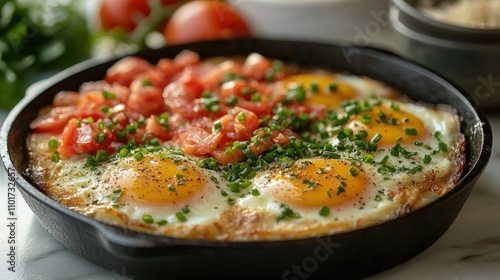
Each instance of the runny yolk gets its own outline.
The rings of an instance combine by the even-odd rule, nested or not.
[[[276,175],[270,185],[270,190],[273,196],[281,202],[288,204],[305,207],[320,207],[324,206],[333,207],[345,205],[361,197],[368,187],[369,183],[368,177],[362,169],[349,164],[345,161],[331,159],[327,160],[304,160],[296,163],[291,168]]]
[[[380,140],[376,143],[380,146],[387,145],[393,145],[397,143],[407,144],[411,144],[418,140],[424,139],[427,135],[424,124],[421,119],[410,113],[382,106],[374,106],[371,111],[362,113],[355,117],[346,127],[351,128],[356,133],[364,129],[368,135],[366,139],[368,141],[373,139],[377,133],[381,135]]]
[[[194,165],[189,162],[181,162],[177,163],[170,159],[154,156],[150,157],[145,157],[141,160],[128,162],[118,169],[116,176],[115,187],[120,188],[123,193],[120,201],[130,202],[131,201],[150,204],[176,204],[191,199],[199,193],[205,186],[207,182],[206,178]]]
[[[354,88],[347,84],[339,81],[332,76],[309,74],[296,74],[288,77],[281,81],[284,89],[287,90],[293,89],[300,85],[302,85],[307,92],[306,98],[304,102],[305,105],[316,106],[324,106],[328,108],[338,108],[343,101],[356,98],[357,94]]]

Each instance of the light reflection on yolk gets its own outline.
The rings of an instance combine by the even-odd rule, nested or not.
[[[417,117],[411,113],[405,112],[382,106],[374,106],[370,112],[364,112],[354,118],[346,127],[353,129],[354,133],[356,133],[361,130],[365,130],[368,135],[366,140],[370,140],[378,133],[382,135],[382,138],[376,143],[379,145],[395,145],[398,138],[402,139],[400,143],[405,144],[409,144],[426,137],[426,131],[423,122]],[[363,115],[369,115],[370,119],[369,123],[363,123]],[[411,132],[416,132],[416,135],[411,135]],[[406,133],[405,129],[410,130]]]
[[[302,84],[308,93],[305,102],[306,105],[319,106],[324,106],[328,108],[334,108],[339,107],[342,102],[343,101],[355,98],[357,95],[355,89],[349,85],[341,82],[331,76],[308,74],[298,74],[285,78],[282,82],[283,87],[286,89],[294,89],[297,85]],[[314,92],[311,88],[311,84],[317,85],[317,92]],[[329,87],[333,84],[332,88]]]
[[[202,190],[205,186],[207,182],[204,175],[197,170],[195,166],[188,162],[175,163],[172,159],[162,158],[156,156],[151,157],[146,157],[139,161],[131,161],[121,167],[116,175],[115,187],[123,190],[121,201],[129,201],[140,202],[150,204],[173,204],[190,199]]]
[[[275,183],[270,185],[271,187],[270,191],[275,198],[284,203],[304,207],[320,207],[324,206],[333,207],[344,205],[362,196],[368,187],[369,181],[368,176],[359,168],[339,160],[319,160],[309,161],[305,160],[297,163],[293,166],[285,171],[283,171],[275,177]],[[355,175],[349,172],[352,167],[360,173]]]

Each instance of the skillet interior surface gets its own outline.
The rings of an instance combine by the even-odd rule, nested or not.
[[[433,244],[450,226],[458,214],[477,179],[484,169],[491,153],[491,130],[487,121],[471,104],[454,85],[428,70],[391,54],[375,49],[316,43],[251,39],[243,39],[212,41],[173,46],[135,54],[154,63],[161,57],[173,57],[185,48],[199,53],[202,59],[214,56],[246,55],[252,52],[257,52],[265,56],[302,65],[349,72],[356,75],[364,75],[384,82],[414,99],[432,103],[440,103],[452,105],[461,117],[461,126],[467,140],[467,164],[463,175],[456,188],[430,205],[400,218],[375,226],[347,233],[301,240],[266,242],[217,242],[198,240],[185,240],[152,235],[125,229],[99,222],[63,207],[45,195],[34,185],[26,171],[28,163],[26,141],[30,123],[35,117],[40,108],[51,103],[55,94],[62,90],[76,90],[84,82],[103,79],[106,70],[118,59],[102,59],[85,62],[62,72],[42,83],[32,87],[25,98],[11,112],[2,127],[0,149],[7,172],[15,175],[19,190],[43,226],[59,241],[69,249],[96,264],[123,275],[138,279],[186,279],[213,278],[217,279],[269,277],[285,279],[305,279],[330,277],[357,278],[378,272],[401,263],[417,255]]]

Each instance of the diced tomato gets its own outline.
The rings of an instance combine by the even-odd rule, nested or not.
[[[143,59],[136,57],[131,56],[122,59],[117,62],[111,67],[107,71],[105,79],[109,84],[117,83],[124,86],[129,86],[133,80],[134,80],[140,75],[154,68],[150,63]]]
[[[85,153],[94,153],[101,149],[109,151],[111,142],[112,144],[116,139],[113,132],[105,128],[99,131],[97,123],[89,124],[79,121],[73,117],[67,124],[61,136],[61,142],[57,152],[66,157],[70,157],[74,155]],[[96,137],[98,133],[103,133],[105,136],[102,142],[98,143]]]
[[[57,93],[53,101],[53,106],[55,107],[76,106],[78,103],[80,99],[80,94],[79,92],[69,91],[62,91],[58,93]]]
[[[114,95],[116,100],[111,100],[111,104],[116,105],[113,103],[117,102],[126,103],[131,93],[130,88],[128,87],[117,84],[112,84],[107,91],[108,91],[113,95]]]
[[[97,92],[109,89],[110,85],[109,83],[103,80],[99,80],[101,81],[96,81],[86,82],[81,85],[79,89],[80,93],[93,92]]]
[[[153,135],[161,140],[166,141],[171,139],[172,135],[168,126],[164,126],[158,121],[157,116],[152,116],[147,120],[146,125],[146,131]]]
[[[186,69],[183,73],[182,77],[175,81],[171,83],[164,89],[163,94],[164,101],[170,109],[177,113],[187,120],[191,120],[195,118],[200,115],[199,113],[194,110],[192,105],[194,100],[201,97],[203,91],[203,87],[190,70]]]
[[[188,131],[183,132],[178,135],[178,140],[181,145],[182,150],[186,153],[190,155],[201,156],[206,154],[213,148],[208,145],[207,140],[211,133],[202,128],[198,127],[193,127]]]
[[[143,86],[141,80],[135,80],[131,86],[132,91],[128,100],[126,104],[127,108],[133,111],[142,115],[146,118],[152,115],[158,115],[166,111],[167,107],[162,96],[162,91],[160,88],[153,86]]]
[[[176,136],[174,140],[179,144],[184,152],[190,155],[202,156],[206,155],[220,145],[230,140],[223,133],[217,132],[212,132],[213,123],[211,119],[203,117],[179,127],[178,128]]]
[[[30,124],[30,128],[39,133],[59,133],[63,131],[68,121],[75,117],[76,110],[76,106],[66,106],[62,107],[54,107],[46,114],[41,116],[36,119]]]
[[[258,84],[252,83],[242,80],[234,80],[225,83],[221,86],[220,91],[220,98],[225,102],[231,98],[236,97],[238,100],[236,104],[239,107],[246,109],[255,113],[260,116],[270,115],[272,113],[272,109],[273,105],[271,104],[268,96],[270,91],[264,87],[263,87]],[[259,96],[258,100],[252,100],[252,96],[257,93]]]
[[[168,77],[172,77],[177,74],[183,69],[178,65],[171,59],[165,58],[161,58],[158,62],[156,66],[157,70],[162,72],[163,73]]]
[[[199,54],[189,50],[182,50],[174,59],[175,64],[178,66],[182,69],[189,66],[193,66],[199,64],[200,60]]]
[[[76,111],[76,116],[83,118],[93,117],[96,120],[102,117],[106,117],[106,114],[100,110],[106,104],[106,100],[101,92],[86,92],[88,93],[82,94]]]
[[[250,77],[254,79],[259,81],[264,79],[267,72],[272,69],[272,65],[271,61],[261,55],[256,53],[251,53],[246,59],[242,67],[242,72],[245,76]]]
[[[200,65],[199,55],[197,53],[187,50],[185,50],[180,53],[173,59],[162,58],[158,62],[156,66],[157,70],[163,73],[167,80],[171,80],[174,76],[178,76],[185,68],[190,67],[194,67]]]
[[[200,77],[200,83],[204,85],[205,88],[210,89],[214,89],[218,87],[221,81],[223,81],[225,75],[230,73],[231,74],[242,75],[241,64],[233,61],[226,61],[221,63],[211,70]]]
[[[226,153],[227,146],[223,146],[214,150],[209,153],[212,157],[216,159],[218,163],[222,165],[226,165],[230,163],[236,163],[244,160],[246,158],[243,154],[242,150],[236,149],[234,150],[230,153]]]
[[[235,107],[232,114],[224,115],[220,120],[222,128],[221,131],[228,136],[229,139],[236,140],[249,140],[253,135],[254,131],[258,128],[260,124],[260,120],[256,114],[248,110],[239,107]]]

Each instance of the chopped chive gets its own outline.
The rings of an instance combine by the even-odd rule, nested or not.
[[[236,96],[232,96],[230,97],[226,100],[226,104],[229,106],[231,106],[231,107],[236,105],[238,102],[238,98]]]
[[[325,217],[329,216],[330,212],[330,209],[328,207],[324,206],[320,209],[319,214],[319,215]]]
[[[335,92],[338,88],[338,84],[334,82],[332,84],[331,82],[328,86],[328,90],[330,93]]]
[[[162,226],[160,225],[165,225],[169,222],[168,221],[164,219],[159,221],[155,224]]]
[[[370,142],[375,143],[379,142],[382,138],[382,135],[380,133],[376,133],[370,141]]]
[[[60,154],[56,152],[56,153],[53,154],[51,158],[51,161],[56,163],[59,162],[60,158],[59,155]]]
[[[115,99],[116,97],[116,95],[114,93],[104,90],[103,89],[102,94],[105,99]]]
[[[141,152],[139,152],[135,154],[134,157],[136,160],[141,160],[145,157],[144,156]]]
[[[353,167],[349,169],[349,173],[353,176],[355,177],[359,175],[360,172],[358,168],[354,167]]]
[[[406,135],[413,136],[419,135],[418,134],[417,129],[415,128],[405,128],[404,130]]]
[[[150,224],[154,223],[154,220],[152,216],[150,215],[144,215],[142,218],[145,223]]]
[[[314,93],[318,93],[319,91],[319,86],[318,81],[311,81],[310,84],[311,91]]]
[[[281,210],[281,214],[277,216],[276,221],[277,222],[294,218],[295,219],[300,218],[300,215],[292,210],[289,206],[285,204],[281,204],[280,206]]]
[[[346,192],[344,187],[340,186],[338,186],[337,189],[337,193],[335,194],[339,195],[345,192]]]
[[[254,102],[260,102],[261,100],[261,94],[257,92],[255,93],[253,93],[251,97],[251,101]]]
[[[374,162],[374,158],[375,159],[373,154],[365,154],[364,156],[363,154],[362,160],[367,163],[372,163]]]
[[[396,103],[391,103],[390,107],[395,111],[400,111],[400,105]]]
[[[372,116],[369,114],[364,114],[361,119],[361,122],[364,124],[370,124],[372,119]]]
[[[446,143],[442,142],[439,142],[438,147],[439,145],[439,150],[443,152],[447,152],[448,151],[448,147]]]
[[[126,126],[127,133],[132,135],[135,134],[136,134],[137,130],[137,128],[135,124],[130,124]]]
[[[427,155],[425,155],[423,161],[423,163],[428,164],[430,163],[432,159],[431,156]]]
[[[109,155],[106,151],[102,150],[98,150],[96,154],[96,158],[98,162],[102,162],[107,160],[109,159]]]
[[[126,138],[126,134],[127,134],[126,130],[119,130],[117,133],[117,138],[120,140],[125,140]]]
[[[213,126],[213,130],[216,131],[220,130],[222,129],[222,125],[220,120],[218,120],[214,122]]]
[[[101,144],[105,142],[106,140],[106,134],[102,132],[98,132],[96,135],[95,140],[96,143]]]
[[[236,119],[240,122],[242,122],[246,120],[246,115],[242,112],[240,112],[236,117]]]
[[[59,141],[55,139],[51,139],[50,141],[49,139],[48,146],[53,149],[57,149],[59,146]]]
[[[121,157],[125,157],[128,156],[129,152],[129,150],[125,148],[121,148],[123,149],[120,149],[119,154]]]
[[[441,132],[439,131],[437,131],[434,133],[434,137],[439,141],[441,141],[440,136],[441,138]]]
[[[295,162],[292,158],[288,157],[285,157],[281,158],[281,163],[282,167],[287,168],[289,168],[293,166]]]
[[[187,219],[183,213],[181,212],[176,212],[175,214],[177,218],[180,222],[186,222],[187,220]]]
[[[182,213],[186,214],[190,213],[190,211],[188,207],[189,206],[186,206],[181,209]]]

